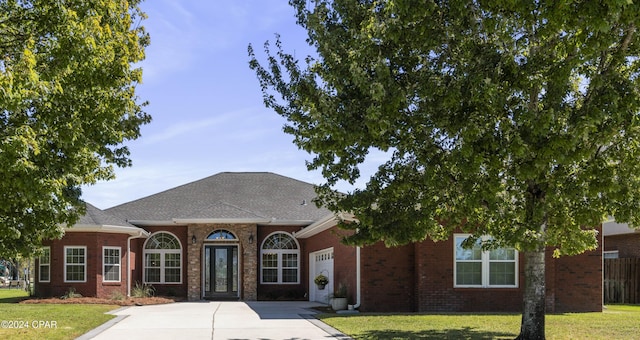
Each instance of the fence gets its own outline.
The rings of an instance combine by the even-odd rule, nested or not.
[[[640,303],[640,258],[621,258],[617,259],[604,259],[604,303],[619,303],[636,304]]]

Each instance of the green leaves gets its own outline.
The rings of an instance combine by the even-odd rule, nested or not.
[[[144,58],[144,49],[148,44],[148,36],[139,22],[144,16],[137,6],[139,1],[108,0],[67,2],[63,1],[24,1],[0,0],[0,161],[3,165],[0,174],[5,180],[0,185],[0,230],[9,232],[0,232],[0,253],[10,257],[19,252],[27,256],[44,239],[62,236],[59,225],[73,224],[84,207],[80,200],[80,186],[113,177],[112,165],[125,166],[130,165],[129,152],[123,142],[140,137],[139,125],[150,122],[150,117],[141,110],[144,105],[135,95],[135,87],[141,80],[141,71],[133,66]]]
[[[370,243],[383,240],[390,246],[428,238],[443,239],[458,227],[477,236],[490,234],[500,243],[527,250],[548,246],[556,247],[559,254],[576,254],[596,246],[593,229],[611,214],[621,221],[640,222],[639,144],[640,80],[640,39],[636,29],[640,24],[640,5],[628,1],[527,3],[509,1],[424,3],[401,1],[350,2],[346,1],[320,2],[292,1],[299,23],[309,31],[309,42],[318,52],[304,67],[282,49],[278,40],[275,54],[267,45],[268,66],[261,65],[254,51],[250,49],[251,64],[262,85],[266,105],[289,120],[285,132],[294,135],[297,145],[315,156],[308,167],[321,169],[328,182],[321,193],[324,202],[333,209],[353,212],[361,222],[344,226],[359,231],[347,240],[352,243]],[[342,196],[327,189],[339,180],[356,181],[358,170],[372,148],[389,150],[389,158],[370,179],[366,188]]]

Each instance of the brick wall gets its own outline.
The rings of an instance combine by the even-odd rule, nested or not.
[[[444,312],[486,312],[490,311],[503,312],[520,310],[522,303],[522,288],[516,288],[454,288],[454,261],[453,238],[446,241],[434,242],[429,240],[415,244],[417,296],[415,310],[421,312],[433,311]],[[524,279],[521,264],[520,267],[519,281],[521,287]],[[520,262],[522,265],[522,255],[520,255]]]
[[[381,242],[371,246],[361,248],[361,305],[360,310],[366,312],[409,312],[415,310],[415,296],[414,249],[413,245],[391,248],[386,248]]]
[[[362,311],[373,312],[400,311],[436,312],[519,312],[522,308],[525,281],[524,276],[524,259],[522,254],[519,255],[519,275],[517,288],[454,288],[454,279],[453,240],[449,240],[435,243],[429,240],[411,245],[397,248],[386,248],[381,244],[363,248],[362,257]],[[547,312],[582,312],[602,310],[602,263],[601,248],[575,256],[566,256],[556,259],[552,257],[552,249],[547,250],[546,265]]]
[[[604,244],[604,251],[613,251],[617,250],[619,258],[640,258],[640,233],[634,233],[632,234],[627,234],[606,236]]]
[[[602,312],[603,298],[602,243],[602,234],[601,229],[598,238],[599,246],[596,250],[586,252],[576,256],[565,256],[555,259],[555,312]]]
[[[356,247],[346,246],[340,242],[343,237],[353,232],[334,227],[317,234],[310,238],[300,240],[303,244],[306,251],[303,256],[303,261],[305,268],[306,275],[304,277],[305,289],[309,290],[309,284],[314,284],[309,282],[309,272],[310,268],[307,268],[310,262],[308,254],[332,247],[334,252],[334,280],[330,283],[332,286],[331,291],[336,291],[341,284],[347,287],[348,304],[356,304],[356,272],[355,268],[356,264]]]
[[[43,242],[43,246],[51,246],[50,282],[40,282],[38,273],[36,273],[35,290],[37,296],[61,296],[74,289],[76,293],[89,297],[111,298],[118,294],[126,297],[127,291],[126,253],[128,234],[104,233],[68,232],[63,239]],[[86,282],[64,282],[64,265],[65,255],[64,246],[86,246]],[[120,247],[121,261],[121,282],[103,282],[103,246]],[[39,268],[37,263],[35,268]]]

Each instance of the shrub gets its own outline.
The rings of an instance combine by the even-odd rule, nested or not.
[[[75,288],[72,287],[68,288],[68,289],[65,294],[61,296],[61,299],[77,298],[81,298],[82,296],[81,294],[77,293],[76,294]]]
[[[113,291],[111,294],[111,299],[117,301],[125,300],[124,299],[125,297],[123,293],[119,291]]]
[[[155,292],[155,288],[151,285],[145,284],[141,284],[137,281],[136,284],[134,288],[132,288],[131,292],[131,296],[134,297],[149,297],[154,296]]]

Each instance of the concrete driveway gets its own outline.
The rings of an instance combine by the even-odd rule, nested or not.
[[[320,304],[308,302],[215,302],[184,302],[160,305],[126,307],[110,312],[118,317],[79,338],[83,340],[92,339],[151,339],[155,340],[172,339],[211,339],[215,340],[230,339],[236,340],[245,339],[258,339],[262,340],[273,339],[299,340],[332,339],[351,339],[345,335],[314,318],[315,311],[311,308]]]

